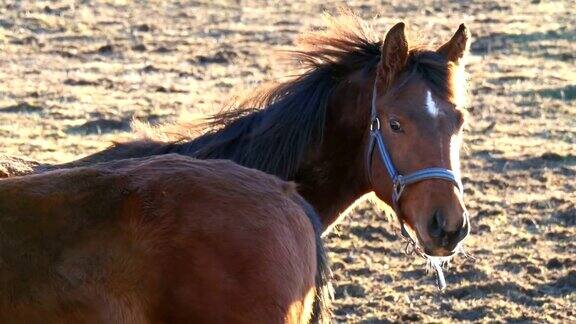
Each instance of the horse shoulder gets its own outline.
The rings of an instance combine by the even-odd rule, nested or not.
[[[164,298],[170,307],[164,311],[170,321],[192,319],[197,322],[268,322],[301,323],[306,322],[310,316],[314,294],[316,266],[316,250],[314,230],[304,211],[292,198],[296,193],[294,185],[257,171],[238,166],[230,162],[217,161],[207,162],[202,161],[192,162],[180,161],[187,172],[171,169],[177,176],[162,188],[167,203],[159,203],[162,212],[180,216],[173,220],[170,238],[171,254],[162,256],[168,294]]]

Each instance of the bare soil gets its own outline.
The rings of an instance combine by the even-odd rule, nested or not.
[[[467,243],[467,250],[476,260],[457,257],[446,269],[448,288],[441,293],[435,286],[433,274],[426,274],[424,260],[404,253],[404,244],[397,232],[397,223],[367,203],[361,205],[326,239],[335,272],[336,299],[335,312],[338,322],[374,323],[416,321],[420,322],[501,321],[576,322],[576,142],[576,34],[575,3],[569,0],[559,1],[446,1],[351,1],[347,4],[364,19],[371,19],[382,34],[394,23],[404,19],[413,31],[434,43],[446,40],[462,21],[468,24],[473,34],[472,55],[467,69],[470,74],[470,117],[465,136],[467,147],[462,156],[467,205],[472,215],[472,236]],[[334,13],[338,3],[330,1],[191,1],[173,2],[94,1],[0,1],[0,153],[51,162],[66,162],[104,148],[113,140],[131,138],[130,121],[135,119],[156,123],[176,121],[194,115],[215,112],[237,89],[251,89],[262,81],[282,79],[292,72],[273,53],[291,46],[300,32],[322,26],[320,15],[324,10]]]

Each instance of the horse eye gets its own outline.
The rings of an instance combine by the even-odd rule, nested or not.
[[[403,130],[402,129],[399,121],[395,120],[390,120],[389,124],[391,129],[395,132],[399,132]]]

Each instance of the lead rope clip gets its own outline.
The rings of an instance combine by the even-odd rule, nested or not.
[[[397,175],[393,182],[393,197],[394,203],[396,206],[405,188],[405,186],[402,180],[402,175]]]

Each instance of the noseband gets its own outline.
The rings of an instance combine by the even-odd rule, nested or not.
[[[461,181],[452,170],[436,167],[421,169],[405,175],[400,174],[394,166],[391,156],[386,147],[381,130],[381,122],[376,107],[377,93],[376,80],[373,87],[371,106],[370,133],[367,155],[367,168],[368,178],[371,184],[373,184],[371,173],[372,161],[372,157],[375,145],[379,153],[380,159],[383,163],[393,184],[392,198],[393,208],[397,210],[398,205],[403,192],[406,187],[414,183],[430,179],[439,179],[448,181],[455,185],[461,193],[463,189]]]

